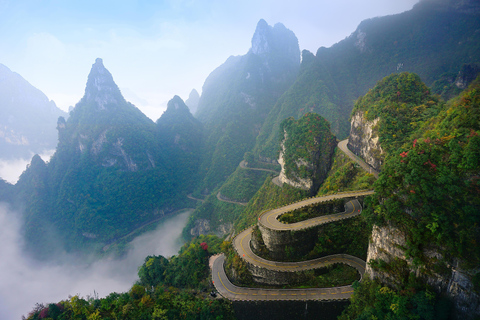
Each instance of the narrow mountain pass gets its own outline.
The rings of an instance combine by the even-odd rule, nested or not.
[[[306,199],[283,207],[264,212],[259,217],[258,222],[263,228],[278,232],[295,231],[316,227],[320,225],[354,217],[360,214],[362,210],[361,203],[355,198],[373,194],[374,190],[354,191]],[[349,299],[353,292],[352,286],[347,286],[328,288],[293,289],[265,289],[237,287],[230,282],[225,273],[224,267],[225,255],[213,257],[212,270],[212,280],[218,292],[224,297],[231,300],[328,300]],[[323,268],[336,263],[346,264],[356,269],[362,277],[365,271],[366,262],[359,258],[345,254],[335,254],[307,261],[289,262],[271,261],[260,257],[253,252],[250,245],[253,227],[250,227],[237,235],[233,241],[233,245],[238,255],[248,263],[255,266],[275,271],[302,271]],[[330,201],[337,199],[350,199],[345,205],[345,211],[340,213],[326,215],[295,223],[289,224],[282,223],[277,219],[282,214],[315,204]],[[360,160],[352,153],[351,155],[340,148],[344,152],[358,164]],[[342,141],[346,147],[346,143]]]

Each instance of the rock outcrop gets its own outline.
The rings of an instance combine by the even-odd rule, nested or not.
[[[319,187],[326,177],[331,166],[331,161],[336,144],[335,138],[330,131],[330,127],[327,121],[318,115],[313,113],[309,113],[297,121],[292,118],[286,119],[281,125],[284,134],[284,138],[281,143],[281,149],[278,162],[281,166],[281,172],[279,176],[280,182],[288,184],[294,187],[309,191],[311,195],[315,195]]]
[[[358,111],[351,117],[351,129],[347,147],[354,153],[359,156],[369,165],[376,170],[380,171],[383,161],[383,155],[384,153],[379,143],[378,131],[376,127],[380,119],[379,118],[369,121],[364,117],[364,113],[362,111]]]
[[[405,234],[400,230],[392,226],[374,226],[368,250],[366,273],[372,278],[380,280],[381,282],[394,285],[399,280],[397,275],[390,274],[383,270],[372,266],[372,262],[377,261],[380,259],[387,263],[391,263],[402,264],[404,273],[414,272],[416,276],[422,279],[434,289],[439,294],[445,295],[453,301],[454,313],[457,319],[473,319],[480,316],[480,295],[474,290],[473,277],[480,272],[478,268],[474,270],[464,270],[460,267],[461,261],[456,260],[447,262],[440,270],[438,266],[444,259],[435,248],[425,248],[423,253],[429,259],[429,264],[423,268],[415,267],[412,263],[411,259],[405,258],[405,251],[401,248],[405,248],[407,244]]]

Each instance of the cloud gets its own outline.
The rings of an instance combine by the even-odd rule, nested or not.
[[[32,310],[36,303],[52,303],[67,299],[69,295],[93,296],[95,291],[100,297],[105,296],[112,292],[125,292],[130,288],[137,278],[137,269],[143,262],[146,255],[159,255],[170,256],[176,253],[181,245],[179,238],[181,232],[187,221],[190,211],[185,212],[165,220],[156,230],[136,238],[131,244],[130,249],[124,258],[117,260],[107,258],[88,264],[79,262],[76,256],[66,256],[61,258],[62,263],[50,264],[33,260],[22,253],[22,239],[19,232],[21,225],[18,213],[12,211],[4,204],[0,204],[0,269],[0,313],[3,319],[19,319],[22,315],[26,315]]]

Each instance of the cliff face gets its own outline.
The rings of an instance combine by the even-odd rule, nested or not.
[[[364,116],[363,111],[358,111],[353,114],[351,121],[351,129],[348,144],[349,149],[354,153],[364,159],[364,161],[378,171],[379,171],[383,162],[383,156],[384,152],[379,143],[378,131],[376,127],[379,121],[379,117],[369,122]]]
[[[398,274],[394,274],[390,271],[386,271],[376,267],[375,260],[380,259],[389,264],[396,264],[398,273],[408,276],[408,272],[414,272],[416,276],[423,279],[438,293],[446,296],[453,301],[454,313],[457,319],[473,319],[480,316],[480,295],[475,291],[474,287],[473,278],[480,270],[465,270],[460,267],[461,261],[455,260],[446,262],[441,269],[438,267],[444,259],[435,248],[426,248],[423,253],[429,261],[427,265],[423,268],[413,266],[412,260],[405,257],[405,251],[403,250],[407,245],[405,234],[400,230],[391,226],[374,226],[371,237],[368,250],[366,273],[382,282],[393,284],[401,280]]]
[[[317,190],[326,177],[331,165],[331,161],[335,147],[335,137],[331,134],[329,124],[325,119],[314,113],[309,113],[297,121],[292,118],[286,119],[281,125],[281,129],[284,134],[284,138],[281,144],[281,149],[278,161],[282,168],[279,178],[282,183],[286,183],[295,187],[307,190],[313,195]]]
[[[285,133],[285,138],[281,145],[281,149],[279,157],[278,162],[281,166],[281,171],[279,177],[280,182],[288,184],[294,187],[299,188],[305,190],[310,190],[313,185],[313,177],[302,178],[293,173],[288,178],[286,172],[286,164],[284,159],[285,149],[285,142],[288,138],[287,133]],[[296,169],[298,169],[303,165],[307,170],[311,170],[313,166],[311,163],[307,163],[304,159],[300,158],[295,161]]]

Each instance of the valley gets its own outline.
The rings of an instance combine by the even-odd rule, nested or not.
[[[350,35],[330,47],[320,47],[315,53],[301,49],[297,35],[280,22],[270,26],[265,19],[258,20],[247,52],[227,58],[207,76],[200,94],[194,88],[186,102],[177,94],[167,101],[165,112],[156,120],[149,119],[138,107],[127,101],[107,67],[112,60],[97,58],[92,64],[81,100],[66,114],[55,115],[58,143],[53,156],[45,162],[37,153],[14,185],[0,179],[0,197],[19,222],[23,253],[39,265],[54,263],[66,255],[81,261],[103,257],[118,259],[127,256],[130,248],[159,222],[181,216],[181,224],[162,229],[162,233],[176,238],[181,227],[182,243],[173,254],[151,250],[138,260],[137,276],[123,292],[83,297],[79,294],[36,305],[25,319],[241,319],[256,312],[266,319],[290,317],[318,318],[325,309],[327,319],[477,319],[480,315],[480,7],[474,0],[420,0],[412,9],[402,13],[363,20]],[[55,111],[51,101],[22,82],[41,101]],[[162,247],[164,240],[139,244],[147,249]],[[291,307],[298,311],[281,313]],[[121,85],[126,77],[118,76]]]

